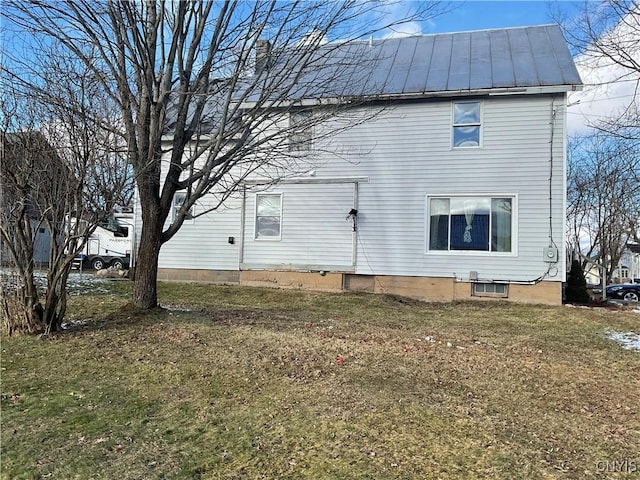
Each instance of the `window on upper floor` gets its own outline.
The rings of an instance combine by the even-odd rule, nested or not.
[[[514,226],[514,197],[454,196],[452,197],[428,197],[428,251],[472,251],[513,252]]]
[[[172,219],[175,220],[186,198],[186,192],[178,192],[174,194],[173,203],[173,214]],[[192,220],[195,218],[193,212],[193,206],[185,213],[185,220]]]
[[[281,236],[282,204],[282,194],[273,194],[256,194],[255,238],[267,240],[280,240]]]
[[[479,147],[481,144],[481,102],[453,102],[452,142],[453,148],[460,148]]]
[[[295,110],[290,112],[289,117],[289,151],[294,152],[306,152],[311,150],[313,130],[312,125],[312,112],[309,110]]]

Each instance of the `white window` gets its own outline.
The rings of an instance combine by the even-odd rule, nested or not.
[[[453,148],[479,147],[481,144],[481,107],[480,102],[457,102],[453,104],[453,119],[452,132]]]
[[[279,240],[281,237],[282,194],[256,194],[255,239]]]
[[[174,195],[173,202],[173,220],[175,220],[186,198],[186,192],[179,192]],[[192,206],[185,214],[185,220],[194,220],[193,208]]]
[[[312,149],[312,112],[309,110],[297,110],[290,112],[289,118],[289,125],[290,129],[289,134],[289,151],[296,152],[306,152]]]
[[[477,296],[488,296],[508,298],[508,285],[504,284],[496,283],[474,283],[473,286],[472,295]]]
[[[428,251],[472,251],[513,252],[513,219],[514,201],[513,197],[495,197],[461,196],[459,197],[431,197],[427,198],[429,215],[428,230]]]

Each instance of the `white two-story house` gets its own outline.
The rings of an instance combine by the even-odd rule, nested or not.
[[[186,222],[178,234],[161,249],[158,278],[180,280],[345,291],[353,290],[401,295],[432,301],[490,298],[550,304],[561,304],[562,283],[565,279],[565,155],[567,92],[581,88],[581,81],[559,27],[544,26],[431,35],[365,41],[360,46],[376,58],[363,81],[371,85],[371,101],[354,104],[354,113],[366,119],[324,136],[322,124],[298,132],[294,150],[316,152],[315,168],[267,187],[253,188],[252,180],[218,210]],[[289,110],[290,123],[309,109]]]

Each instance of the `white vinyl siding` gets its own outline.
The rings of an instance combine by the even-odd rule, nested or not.
[[[553,199],[551,207],[553,238],[557,245],[563,245],[564,211],[564,136],[565,114],[561,96],[517,96],[488,98],[482,101],[482,149],[451,149],[451,101],[399,105],[361,127],[357,126],[332,141],[347,150],[362,152],[360,156],[354,156],[351,164],[337,162],[318,170],[318,175],[350,174],[368,176],[369,182],[360,186],[358,201],[358,244],[356,273],[366,274],[441,277],[468,279],[470,271],[477,271],[480,278],[525,281],[535,279],[547,272],[548,266],[543,260],[542,249],[549,245],[550,124],[552,103],[557,112],[554,127],[552,187]],[[516,197],[517,203],[512,250],[510,254],[497,254],[489,252],[428,252],[425,238],[426,196],[500,196],[507,193]],[[563,281],[565,259],[561,254],[556,275],[546,280]]]
[[[481,148],[452,148],[452,103],[450,99],[401,103],[387,107],[370,120],[349,122],[353,127],[333,135],[317,134],[314,147],[322,155],[313,169],[313,179],[349,177],[366,177],[368,182],[360,183],[356,200],[353,184],[278,184],[272,191],[283,193],[281,242],[255,241],[255,192],[246,195],[242,217],[242,200],[232,199],[225,203],[227,210],[199,217],[195,225],[185,225],[173,239],[162,247],[160,267],[189,268],[221,268],[241,262],[245,268],[303,268],[307,266],[333,266],[360,274],[393,275],[468,279],[473,270],[481,281],[526,281],[538,278],[548,270],[541,251],[550,243],[550,232],[555,243],[563,248],[565,189],[564,174],[565,94],[484,97],[477,100],[481,103]],[[456,196],[514,198],[514,220],[511,252],[465,251],[429,251],[425,224],[429,214],[425,197],[451,197]],[[560,281],[564,279],[564,256],[561,252],[559,264],[545,280]],[[357,232],[353,233],[353,223],[344,219],[352,207],[358,209]],[[556,110],[553,147],[550,152],[552,108]],[[243,241],[227,245],[228,236],[239,237],[243,217]],[[345,120],[336,121],[338,128],[344,128]],[[549,206],[549,178],[553,199]],[[363,105],[354,112],[369,112]],[[353,253],[354,234],[356,249]]]
[[[199,217],[196,222],[185,222],[176,235],[168,242],[163,245],[160,251],[159,268],[196,269],[225,270],[238,270],[239,266],[241,199],[237,197],[232,197],[226,201],[224,205],[215,211]],[[216,205],[218,200],[207,195],[199,200],[198,204],[202,209]],[[229,237],[233,237],[233,244],[229,243]]]
[[[260,269],[343,270],[353,270],[353,223],[345,219],[353,205],[354,187],[352,183],[337,183],[335,184],[281,184],[277,186],[277,191],[282,193],[282,229],[280,241],[276,242],[263,241],[255,236],[255,222],[246,221],[243,250],[243,269]],[[246,212],[255,211],[255,200],[261,196],[246,194]]]

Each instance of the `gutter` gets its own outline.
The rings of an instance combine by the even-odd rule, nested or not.
[[[259,105],[264,109],[275,108],[287,108],[293,106],[299,106],[304,107],[330,105],[342,105],[354,102],[372,102],[380,100],[402,100],[474,96],[530,95],[569,92],[581,91],[584,86],[577,84],[575,85],[560,85],[517,87],[475,89],[465,89],[431,92],[400,93],[337,97],[291,100],[278,100],[259,102],[240,102],[240,109],[247,109],[254,108]]]

